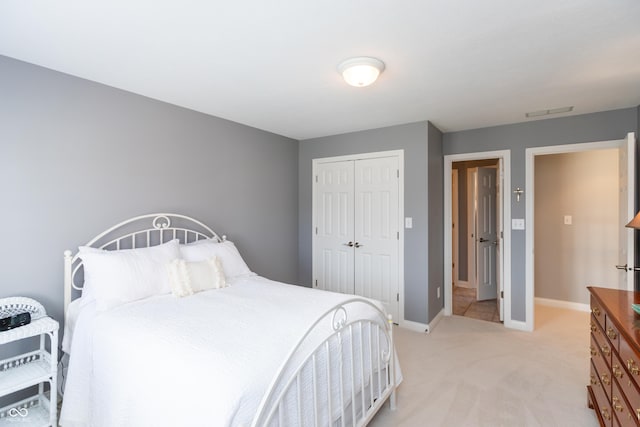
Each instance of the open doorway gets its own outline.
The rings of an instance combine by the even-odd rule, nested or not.
[[[510,151],[502,151],[445,155],[445,254],[445,279],[444,294],[445,315],[455,315],[469,314],[473,317],[491,321],[504,321],[508,326],[510,315],[510,229],[504,226],[510,223],[510,193],[503,190],[510,187]]]
[[[499,158],[456,162],[452,163],[452,246],[453,250],[452,297],[452,314],[488,321],[501,322],[499,271],[498,265],[500,224],[498,196],[500,189]]]
[[[624,227],[635,213],[635,136],[632,132],[624,139],[618,140],[527,149],[526,199],[527,257],[532,260],[526,267],[526,324],[529,331],[534,328],[535,305],[540,304],[589,311],[588,285],[633,290],[633,275],[629,268],[634,265],[633,231]]]

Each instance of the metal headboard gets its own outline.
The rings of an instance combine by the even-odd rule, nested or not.
[[[213,239],[219,242],[225,240],[226,236],[219,237],[210,227],[195,219],[184,215],[167,213],[156,213],[135,217],[124,221],[102,232],[84,245],[107,250],[117,250],[149,247],[164,243],[177,238],[182,243],[189,243],[204,239]],[[84,272],[82,266],[82,262],[77,253],[73,255],[71,250],[65,250],[64,255],[64,311],[66,319],[67,309],[74,295],[74,290],[81,291],[84,283]]]

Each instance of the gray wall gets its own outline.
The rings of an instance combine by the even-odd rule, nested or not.
[[[297,141],[46,69],[0,56],[0,195],[2,202],[0,218],[4,243],[0,250],[1,270],[0,297],[22,295],[38,299],[55,318],[61,319],[63,300],[63,250],[76,248],[106,228],[132,216],[161,211],[181,213],[195,217],[236,242],[248,265],[259,274],[281,281],[295,282],[297,275]]]
[[[299,191],[298,196],[299,208],[299,281],[309,287],[312,282],[312,241],[311,237],[312,221],[312,160],[316,158],[391,150],[405,149],[405,217],[413,217],[413,229],[405,229],[405,319],[425,323],[437,313],[430,314],[427,307],[428,289],[427,283],[429,279],[427,263],[428,250],[427,157],[427,141],[430,133],[437,138],[437,129],[430,130],[427,121],[409,124],[332,136],[301,141],[299,147]],[[442,180],[442,173],[440,173],[440,188]],[[433,217],[436,222],[437,212]],[[442,251],[442,245],[437,250]],[[440,150],[436,147],[432,150]]]
[[[636,107],[631,108],[560,118],[543,120],[449,133],[444,134],[444,155],[507,149],[511,151],[511,180],[512,190],[518,187],[525,189],[525,148],[534,147],[611,140],[624,138],[628,132],[632,132],[638,129],[638,112]],[[513,230],[512,235],[512,294],[511,307],[513,320],[525,321],[525,231]],[[513,196],[511,210],[512,218],[525,218],[525,204],[524,199],[517,203]]]
[[[428,163],[427,167],[428,179],[428,282],[428,321],[432,320],[440,311],[445,303],[443,298],[444,292],[443,286],[444,280],[444,188],[443,184],[444,162],[442,147],[443,133],[428,121]],[[410,193],[406,193],[404,197],[410,197]],[[439,298],[437,291],[440,287],[440,293]]]

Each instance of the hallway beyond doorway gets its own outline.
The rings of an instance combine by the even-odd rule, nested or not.
[[[500,323],[496,299],[481,301],[476,300],[476,288],[467,288],[459,286],[453,286],[453,314],[456,315],[482,320]]]

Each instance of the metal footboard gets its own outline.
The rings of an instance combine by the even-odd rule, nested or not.
[[[364,426],[370,421],[382,405],[390,398],[391,407],[395,410],[395,353],[393,343],[392,319],[369,300],[361,298],[353,298],[326,311],[308,330],[291,351],[272,382],[260,405],[252,424],[253,427],[324,426]]]

